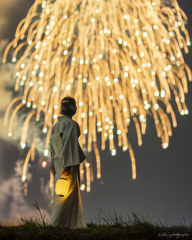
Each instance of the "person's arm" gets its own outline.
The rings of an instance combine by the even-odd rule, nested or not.
[[[78,139],[80,136],[80,128],[78,122],[77,124],[77,129]]]
[[[55,170],[53,160],[53,158],[55,154],[53,147],[49,138],[49,150],[51,159],[50,164],[50,170],[52,173],[54,177],[56,172]]]
[[[81,164],[77,164],[75,165],[69,166],[64,168],[63,172],[61,174],[61,178],[64,177],[68,176],[70,172],[70,168],[74,166],[78,166]]]
[[[64,168],[61,174],[61,178],[64,177],[68,176],[70,173],[70,168],[74,166],[79,166],[80,164],[81,163],[77,164],[76,164],[65,167]],[[73,127],[75,127],[75,131],[77,138],[77,142],[78,140],[79,135],[80,137],[80,128],[78,123],[76,122],[75,121],[76,125],[75,123],[76,126]]]

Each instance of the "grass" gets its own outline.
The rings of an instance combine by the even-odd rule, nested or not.
[[[164,240],[171,239],[183,239],[192,240],[192,225],[188,227],[186,224],[182,224],[170,227],[165,224],[161,223],[157,224],[150,219],[147,220],[132,211],[132,218],[128,214],[126,220],[123,216],[119,216],[115,213],[106,215],[100,208],[99,211],[100,211],[97,219],[99,224],[95,225],[92,223],[88,224],[88,228],[84,229],[76,228],[77,229],[72,229],[68,227],[56,227],[50,226],[48,222],[45,222],[43,215],[36,200],[34,204],[40,214],[40,218],[34,217],[36,218],[31,217],[30,220],[25,220],[21,217],[22,224],[19,226],[6,226],[0,225],[0,240],[31,240],[35,239],[46,240],[57,240],[55,239],[64,240],[122,240],[153,240],[160,239]]]

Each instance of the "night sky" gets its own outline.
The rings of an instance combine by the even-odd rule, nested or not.
[[[133,212],[141,214],[145,217],[148,216],[155,221],[161,220],[163,223],[167,222],[168,224],[177,223],[184,217],[188,223],[192,223],[192,154],[192,82],[188,82],[189,91],[186,97],[186,101],[189,111],[189,115],[181,116],[177,109],[175,101],[171,101],[177,120],[178,127],[173,129],[173,135],[171,136],[168,149],[161,148],[161,141],[157,136],[154,124],[153,118],[147,115],[147,126],[146,133],[143,137],[143,144],[140,148],[137,144],[136,130],[133,121],[130,123],[128,136],[134,151],[136,161],[137,179],[132,181],[131,163],[128,151],[122,153],[122,149],[117,147],[117,153],[115,157],[111,156],[107,142],[105,151],[100,150],[101,162],[101,179],[96,179],[95,157],[93,153],[88,155],[88,160],[92,161],[94,168],[94,181],[91,185],[91,192],[81,191],[85,215],[87,223],[91,222],[98,223],[99,208],[107,214],[115,212],[124,216]],[[33,207],[34,195],[45,214],[48,221],[52,211],[52,207],[50,202],[51,196],[48,186],[49,174],[49,168],[42,169],[40,161],[30,162],[28,176],[28,180],[29,184],[27,197],[23,196],[23,184],[20,179],[18,170],[15,165],[19,155],[19,150],[14,142],[9,142],[5,136],[6,130],[2,124],[5,108],[11,99],[11,93],[14,83],[9,72],[13,67],[8,65],[4,66],[0,66],[0,99],[4,104],[0,103],[0,198],[0,221],[8,221],[12,222],[21,217],[17,205],[20,205],[21,216],[38,215],[37,210]],[[15,30],[18,24],[26,15],[34,0],[1,0],[0,5],[0,53],[2,58],[2,51],[6,43],[5,39],[11,41],[14,37]],[[192,40],[192,0],[178,0],[179,5],[184,11],[188,17],[187,29]],[[189,47],[189,55],[184,54],[185,61],[192,70],[192,60],[191,53],[192,47]],[[4,96],[7,96],[6,101]]]

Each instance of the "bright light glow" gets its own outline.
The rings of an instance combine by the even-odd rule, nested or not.
[[[118,43],[121,44],[122,44],[123,40],[124,39],[120,38],[119,39]]]
[[[43,131],[43,133],[46,133],[47,132],[47,128],[44,128]]]
[[[136,30],[135,35],[135,36],[139,36],[140,31],[138,30]]]
[[[157,98],[159,95],[159,91],[155,91],[155,94],[154,94]]]
[[[28,109],[31,105],[31,102],[28,102],[27,105]]]
[[[164,98],[165,96],[165,91],[163,89],[161,92],[161,97]]]
[[[127,147],[125,145],[123,148],[123,151],[126,151],[127,149]]]
[[[22,176],[22,182],[25,182],[26,178],[26,176]]]
[[[165,149],[168,147],[168,143],[164,143],[163,146],[164,150]]]
[[[12,137],[12,133],[10,131],[8,134],[9,137]]]
[[[83,119],[85,117],[85,113],[82,113],[81,116]]]
[[[44,169],[47,165],[47,162],[45,161],[42,162],[42,166]]]
[[[20,145],[23,150],[26,146],[26,144],[21,142]]]
[[[67,89],[69,91],[71,86],[70,85],[69,83],[66,87],[66,91]]]
[[[48,156],[49,153],[48,149],[45,149],[44,152],[44,156]]]
[[[85,185],[83,184],[82,183],[80,188],[83,192],[85,189]]]
[[[154,106],[154,110],[155,108],[157,110],[159,107],[158,103],[157,105],[156,103]]]
[[[116,155],[116,149],[114,149],[111,151],[111,155],[114,156]]]
[[[54,86],[53,88],[53,92],[56,92],[57,90],[57,86]]]
[[[144,119],[144,115],[140,115],[140,121],[143,121]]]
[[[183,110],[181,110],[180,114],[183,115],[185,114],[185,111]]]
[[[127,41],[124,41],[124,46],[127,46]]]
[[[144,32],[143,35],[143,37],[147,37],[148,36],[147,32]]]
[[[185,115],[188,115],[189,113],[189,111],[187,110],[185,110]]]

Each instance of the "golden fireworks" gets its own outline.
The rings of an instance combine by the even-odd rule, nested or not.
[[[185,95],[188,91],[187,75],[190,81],[192,80],[190,68],[185,64],[181,48],[188,54],[188,47],[191,43],[185,24],[187,18],[185,14],[180,8],[176,0],[171,0],[171,5],[167,6],[159,0],[46,0],[36,0],[28,13],[26,18],[21,21],[17,28],[14,40],[8,45],[2,62],[6,62],[7,55],[11,47],[15,49],[12,58],[12,62],[16,62],[14,74],[16,80],[15,89],[24,88],[23,95],[13,100],[8,107],[5,118],[5,124],[7,124],[8,115],[14,103],[19,103],[12,113],[10,123],[9,136],[12,136],[12,132],[15,115],[23,106],[32,107],[32,111],[25,120],[21,138],[21,147],[25,148],[28,126],[32,117],[36,115],[36,121],[40,121],[40,113],[44,111],[44,126],[42,130],[46,134],[45,155],[48,155],[49,139],[52,127],[56,123],[61,99],[65,96],[73,96],[79,105],[75,120],[79,123],[81,130],[80,144],[87,146],[87,151],[91,152],[93,143],[96,156],[97,170],[97,178],[101,177],[99,152],[97,146],[97,132],[101,132],[101,149],[105,150],[105,142],[109,139],[109,147],[112,155],[116,154],[114,139],[117,130],[118,144],[124,151],[129,150],[132,166],[132,178],[136,179],[136,168],[134,154],[127,137],[128,128],[131,118],[134,121],[138,138],[138,145],[142,145],[142,134],[145,134],[146,126],[146,114],[151,113],[154,119],[157,135],[162,141],[162,148],[168,147],[170,137],[172,133],[171,124],[167,114],[170,113],[174,128],[177,124],[175,115],[170,102],[172,90],[179,111],[182,115],[188,113],[185,101]],[[89,163],[85,161],[87,184],[87,191],[90,191],[90,183],[94,178]],[[35,136],[32,145],[29,156],[35,148]],[[84,173],[83,166],[81,164],[81,180]],[[26,180],[26,172],[24,170],[22,180]],[[23,169],[26,170],[29,155]],[[17,59],[21,51],[24,51],[23,55]]]

